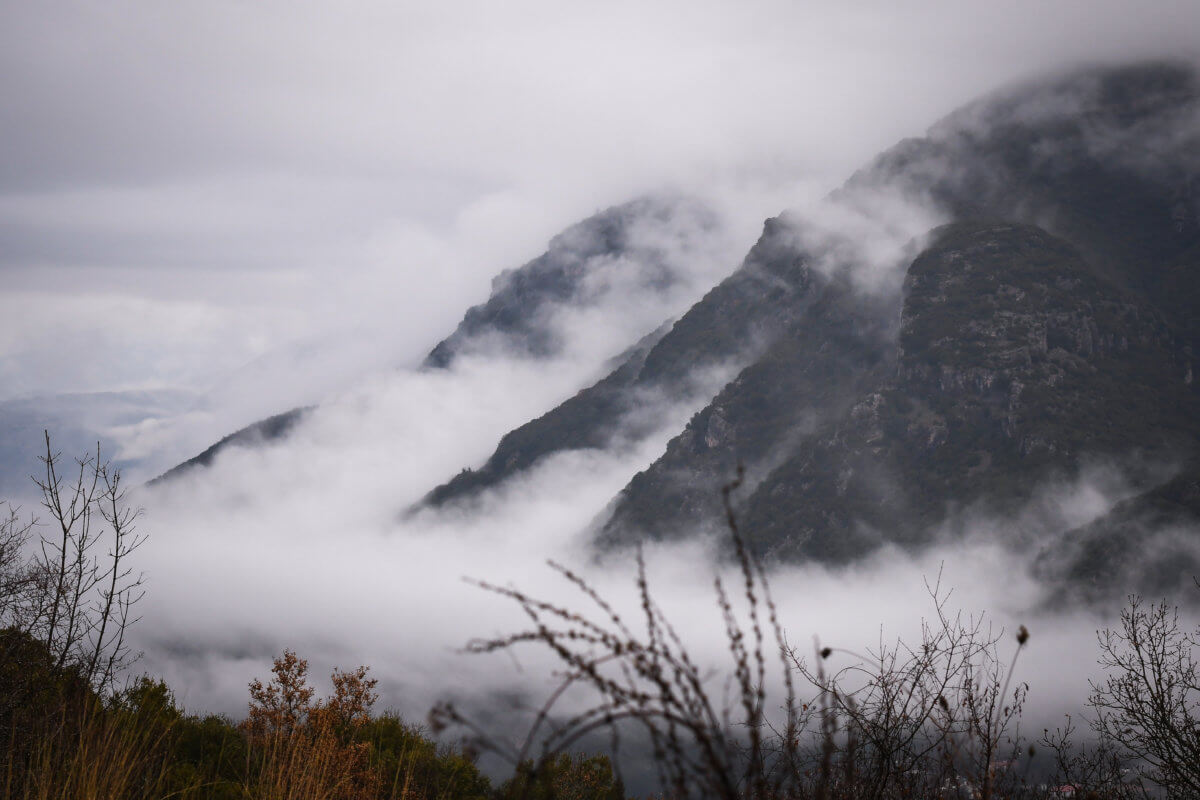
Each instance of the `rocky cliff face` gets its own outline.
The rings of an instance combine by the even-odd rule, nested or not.
[[[999,515],[1012,513],[1042,480],[1073,475],[1089,460],[1138,458],[1150,461],[1172,458],[1195,447],[1200,433],[1197,399],[1185,382],[1184,353],[1161,315],[1140,298],[1102,279],[1074,247],[1034,226],[1011,223],[961,223],[942,228],[908,270],[894,373],[863,395],[844,416],[816,431],[761,483],[745,504],[745,526],[761,550],[779,557],[850,561],[885,541],[910,545],[928,541],[934,529],[964,509]]]
[[[749,468],[748,480],[752,483],[768,474],[800,441],[845,412],[861,394],[888,374],[894,357],[890,327],[877,305],[856,294],[844,278],[820,278],[809,306],[758,359],[741,371],[668,445],[664,455],[636,476],[620,496],[602,534],[606,543],[618,543],[646,535],[662,537],[692,534],[722,520],[720,487],[734,475],[739,465]]]

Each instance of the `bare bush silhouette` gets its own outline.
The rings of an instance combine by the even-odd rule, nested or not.
[[[135,528],[141,510],[128,507],[119,469],[101,458],[100,448],[78,459],[68,469],[61,454],[54,451],[47,431],[41,476],[34,478],[47,519],[22,522],[12,507],[0,526],[0,628],[16,631],[42,644],[49,651],[55,671],[69,670],[97,689],[110,689],[118,673],[137,658],[126,642],[126,632],[134,621],[133,608],[143,595],[144,577],[128,565],[131,554],[146,540]],[[28,541],[36,536],[32,554],[28,554]]]
[[[1093,729],[1133,763],[1141,776],[1166,790],[1171,797],[1200,797],[1200,677],[1195,650],[1200,641],[1200,631],[1189,633],[1179,627],[1178,610],[1163,602],[1148,606],[1135,595],[1121,613],[1119,630],[1106,629],[1099,633],[1100,663],[1109,673],[1103,681],[1093,683],[1090,705],[1095,711]]]
[[[1009,687],[1016,659],[1029,636],[1022,626],[1016,637],[1017,651],[1006,665],[999,656],[1000,635],[993,632],[982,617],[948,613],[950,593],[941,589],[940,581],[927,587],[934,611],[932,620],[923,620],[919,644],[912,646],[899,639],[890,644],[883,642],[863,655],[851,653],[852,663],[827,674],[821,661],[839,651],[821,648],[814,668],[791,652],[798,672],[819,691],[827,761],[836,761],[836,769],[825,765],[827,790],[842,787],[853,797],[894,797],[936,794],[959,788],[979,797],[1007,796],[1019,788],[1025,775],[1012,767],[1025,757],[1016,728],[1028,688],[1024,683]],[[839,730],[842,735],[839,745],[833,738]]]
[[[1022,774],[1012,767],[1020,746],[1016,728],[1027,686],[1009,686],[1014,662],[1000,659],[999,641],[982,620],[947,613],[947,592],[930,587],[935,612],[918,645],[889,644],[832,672],[825,669],[835,649],[818,647],[811,665],[788,645],[762,564],[746,547],[729,499],[741,477],[723,491],[741,602],[735,604],[723,577],[714,577],[715,602],[724,627],[732,702],[721,703],[712,691],[714,677],[694,659],[654,598],[640,550],[637,555],[636,589],[641,611],[639,623],[628,622],[584,578],[558,563],[549,565],[579,591],[593,611],[585,612],[540,600],[517,589],[479,582],[480,587],[516,602],[532,622],[529,630],[468,644],[468,651],[487,654],[531,643],[549,648],[564,667],[562,681],[538,713],[523,743],[508,746],[449,703],[440,703],[430,715],[439,725],[461,725],[480,748],[489,749],[519,764],[536,757],[534,771],[552,764],[559,753],[596,734],[608,734],[619,747],[621,730],[638,730],[647,738],[662,789],[675,798],[896,798],[918,796],[1002,797],[1024,791]],[[557,714],[556,703],[577,686],[589,688],[596,700],[579,712]],[[816,693],[811,702],[799,702],[798,678]],[[1029,638],[1023,627],[1017,637],[1017,653]],[[768,680],[778,681],[778,688],[768,693]]]
[[[1053,730],[1045,729],[1038,743],[1039,747],[1053,756],[1052,779],[1047,794],[1062,796],[1068,793],[1075,796],[1102,798],[1106,800],[1148,800],[1152,795],[1143,781],[1131,773],[1127,760],[1112,741],[1103,737],[1086,740],[1086,733],[1082,738],[1074,719],[1068,715],[1064,723]]]

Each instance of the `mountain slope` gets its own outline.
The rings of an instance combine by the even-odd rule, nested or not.
[[[592,308],[640,293],[665,295],[690,279],[679,262],[680,252],[704,247],[717,232],[719,221],[713,211],[694,199],[651,195],[602,211],[576,224],[554,237],[545,253],[517,269],[504,271],[493,280],[491,295],[485,303],[470,308],[454,331],[434,347],[424,361],[425,368],[446,368],[461,354],[474,352],[522,354],[542,358],[558,354],[564,348],[564,333],[555,323],[555,314],[565,308]]]
[[[745,369],[668,444],[666,451],[650,468],[638,474],[624,490],[603,534],[608,543],[620,542],[630,530],[659,537],[699,530],[721,517],[720,486],[735,474],[738,464],[750,465],[750,483],[785,456],[790,445],[828,420],[841,414],[858,395],[885,375],[891,354],[890,333],[879,310],[854,292],[845,279],[822,280],[806,312],[793,322],[762,356]]]
[[[148,483],[155,484],[175,479],[197,468],[211,466],[218,454],[232,447],[257,447],[286,437],[304,418],[313,408],[305,407],[291,410],[256,422],[224,437],[197,455],[173,467]]]
[[[1124,599],[1112,587],[1146,588],[1188,586],[1200,573],[1200,458],[1194,457],[1180,467],[1173,478],[1119,503],[1101,517],[1082,527],[1067,532],[1042,548],[1035,563],[1035,574],[1048,585],[1057,587],[1051,596],[1053,602],[1080,600],[1094,603]]]
[[[880,336],[872,356],[846,355],[861,363],[883,362],[870,380],[879,380],[842,415],[828,415],[816,426],[797,409],[821,400],[809,390],[791,410],[765,412],[756,396],[733,385],[697,415],[661,458],[623,489],[604,528],[605,541],[626,542],[720,525],[717,488],[731,478],[738,459],[750,467],[751,491],[739,504],[757,549],[781,558],[853,560],[886,541],[913,544],[928,540],[933,527],[972,503],[1008,510],[1048,475],[1069,476],[1088,458],[1176,458],[1196,447],[1196,385],[1192,378],[1200,278],[1196,244],[1200,208],[1192,192],[1200,92],[1190,67],[1153,64],[1082,72],[988,97],[940,122],[925,139],[902,142],[851,178],[830,200],[869,208],[873,199],[896,193],[964,224],[936,232],[938,244],[915,261],[890,318],[902,318],[899,346]],[[802,356],[749,366],[745,374],[762,387],[791,387]],[[777,443],[769,456],[735,433],[762,418]],[[879,300],[861,294],[825,325],[854,328],[848,309]],[[968,260],[964,274],[945,275],[949,253]],[[708,452],[708,442],[723,440],[721,458]]]
[[[677,195],[653,195],[609,208],[571,226],[552,239],[544,253],[521,267],[504,271],[495,279],[487,302],[470,308],[454,331],[434,347],[421,365],[426,369],[448,368],[462,355],[502,355],[539,359],[554,357],[577,338],[590,336],[588,331],[572,333],[563,320],[572,313],[591,313],[608,327],[608,334],[633,346],[644,332],[637,330],[639,312],[652,315],[647,331],[662,320],[653,316],[657,309],[676,307],[705,273],[696,264],[711,251],[721,252],[725,232],[717,215],[699,200]],[[212,464],[219,452],[231,446],[259,446],[282,439],[303,420],[309,408],[296,408],[251,424],[225,437],[201,453],[162,474],[156,481],[175,479],[195,468]],[[640,297],[639,303],[630,303],[629,296]]]
[[[426,501],[435,506],[467,499],[482,489],[490,488],[534,465],[542,457],[565,450],[603,446],[618,433],[636,440],[653,429],[653,425],[630,428],[625,421],[626,415],[648,401],[680,400],[703,388],[709,373],[732,361],[749,358],[775,340],[793,319],[804,312],[814,282],[822,280],[808,266],[786,223],[772,218],[738,270],[715,287],[657,339],[647,341],[648,349],[635,348],[611,373],[545,415],[506,435],[488,461],[479,470],[467,470],[432,491]]]
[[[935,526],[960,507],[981,503],[994,514],[1012,513],[1047,477],[1072,475],[1090,458],[1171,458],[1195,448],[1200,431],[1200,406],[1184,380],[1182,355],[1162,315],[1098,275],[1073,246],[1029,225],[982,222],[953,224],[936,232],[934,243],[914,261],[908,272],[895,376],[864,396],[845,417],[808,438],[745,502],[745,524],[759,550],[781,557],[844,561],[860,556],[884,541],[913,544],[928,540]]]
[[[887,151],[848,181],[845,192],[872,192],[888,187],[937,206],[952,219],[1008,219],[1034,223],[1074,244],[1097,269],[1119,285],[1142,292],[1158,307],[1176,309],[1172,323],[1181,331],[1193,324],[1195,306],[1180,307],[1173,301],[1182,283],[1190,293],[1198,290],[1195,270],[1181,275],[1179,263],[1196,264],[1200,231],[1200,81],[1193,67],[1172,62],[1082,70],[1059,78],[1008,88],[969,105],[936,124],[925,138],[908,140]]]

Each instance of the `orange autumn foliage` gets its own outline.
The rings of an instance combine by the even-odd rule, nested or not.
[[[265,684],[258,680],[251,682],[249,716],[242,726],[261,756],[252,795],[265,800],[289,797],[359,799],[375,798],[380,792],[379,775],[370,766],[370,744],[353,740],[355,732],[370,720],[370,711],[378,696],[373,690],[378,681],[367,677],[367,668],[361,666],[350,672],[334,670],[331,677],[335,692],[324,700],[313,702],[314,691],[307,683],[308,663],[290,650],[285,650],[272,666],[273,678]]]

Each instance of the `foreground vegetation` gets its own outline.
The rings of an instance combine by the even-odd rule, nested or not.
[[[626,795],[616,761],[577,753],[600,737],[625,759],[651,765],[666,796],[767,800],[786,798],[1131,798],[1200,796],[1200,639],[1180,628],[1173,608],[1132,598],[1117,628],[1099,635],[1099,660],[1107,677],[1094,684],[1083,733],[1075,721],[1031,739],[1019,727],[1028,686],[1014,675],[1029,634],[1023,627],[1011,638],[993,633],[984,620],[953,613],[939,584],[929,586],[933,611],[917,643],[883,643],[833,670],[833,648],[817,646],[809,656],[788,645],[764,569],[745,546],[725,492],[734,561],[741,569],[736,588],[717,578],[714,587],[731,660],[721,698],[714,696],[714,673],[694,660],[657,604],[643,569],[636,584],[642,612],[638,625],[624,619],[582,577],[557,566],[591,612],[547,603],[513,588],[483,587],[519,604],[533,624],[525,631],[469,645],[477,653],[530,645],[549,648],[562,662],[564,679],[521,742],[510,746],[449,703],[435,707],[430,723],[459,736],[455,745],[443,745],[393,713],[376,713],[376,682],[365,667],[331,673],[331,693],[319,699],[304,659],[288,650],[276,659],[269,678],[250,683],[245,720],[189,714],[178,706],[168,685],[148,677],[121,683],[133,659],[125,640],[144,581],[128,564],[141,541],[116,473],[96,455],[78,460],[67,478],[47,439],[44,476],[38,480],[49,522],[40,528],[12,513],[0,520],[0,781],[4,797],[136,800],[252,798],[510,800],[619,800]],[[489,750],[508,759],[516,771],[495,785],[476,765],[476,755]],[[570,692],[594,703],[563,712],[555,704]]]
[[[24,518],[12,507],[0,520],[0,769],[0,796],[25,800],[126,800],[258,798],[265,800],[373,800],[380,798],[480,800],[484,798],[567,797],[613,800],[624,795],[607,757],[564,755],[537,766],[522,763],[511,780],[494,786],[463,747],[439,745],[422,729],[389,712],[375,713],[376,684],[365,667],[331,674],[332,693],[320,700],[309,680],[307,662],[289,650],[276,659],[269,679],[248,686],[248,715],[243,721],[184,712],[165,683],[145,676],[122,683],[135,659],[125,635],[136,619],[145,581],[129,564],[145,537],[137,532],[138,511],[128,507],[119,473],[96,452],[70,463],[52,449],[48,434],[41,474],[35,481],[42,495],[43,521]]]
[[[271,680],[251,685],[248,717],[239,724],[217,715],[200,716],[183,713],[166,684],[143,677],[126,689],[103,698],[80,683],[71,671],[57,672],[37,642],[14,642],[10,635],[3,644],[6,666],[3,694],[22,699],[5,708],[6,754],[0,768],[2,796],[32,800],[46,798],[157,800],[161,798],[282,800],[286,798],[368,800],[379,798],[450,798],[472,800],[540,795],[611,800],[623,796],[606,757],[566,756],[531,777],[528,765],[513,779],[496,788],[461,749],[436,745],[423,731],[390,713],[372,714],[374,682],[364,668],[332,674],[333,694],[315,701],[305,661],[289,651],[276,660]]]

